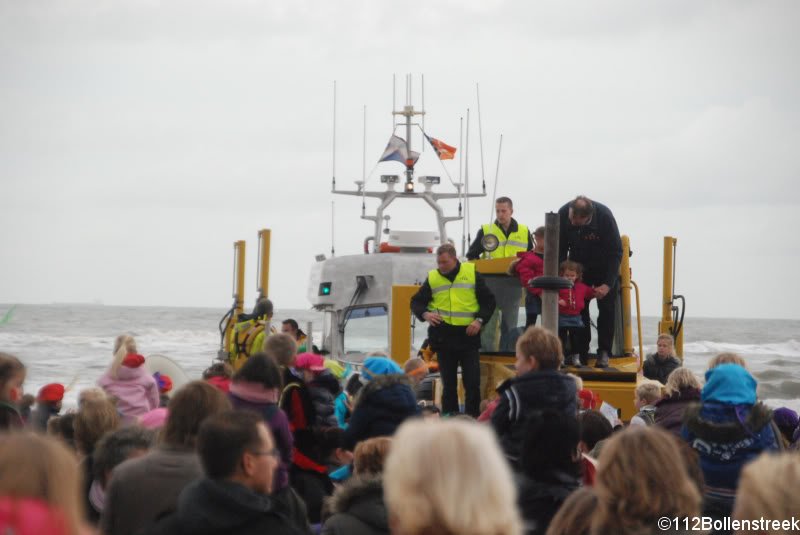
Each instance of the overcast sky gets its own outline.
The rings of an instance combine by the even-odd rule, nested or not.
[[[596,2],[467,0],[390,2],[369,1],[54,1],[0,0],[0,303],[101,302],[113,304],[229,307],[233,241],[248,239],[247,306],[255,295],[257,229],[273,229],[272,296],[280,308],[306,308],[307,271],[316,253],[330,253],[333,81],[338,81],[336,182],[343,187],[362,177],[363,106],[367,107],[367,171],[373,168],[391,133],[392,75],[398,74],[398,101],[404,100],[404,73],[424,74],[428,133],[453,145],[459,145],[459,120],[471,108],[470,189],[480,189],[481,168],[476,115],[476,83],[480,84],[485,176],[491,196],[500,135],[504,135],[497,194],[514,198],[517,219],[533,227],[579,192],[608,205],[632,243],[634,277],[642,290],[643,315],[660,315],[662,236],[678,237],[677,291],[688,296],[687,316],[800,318],[798,186],[800,175],[799,37],[800,3],[793,1],[600,1]],[[360,199],[339,196],[335,206],[336,254],[357,254],[372,226],[360,219]],[[425,207],[406,204],[391,212],[393,228],[419,229],[432,220]],[[472,201],[471,234],[488,219],[493,202],[489,198]],[[417,165],[421,174],[444,174],[429,150]],[[398,163],[380,165],[371,179],[402,170]],[[461,244],[461,223],[450,223],[449,234]],[[446,164],[453,178],[458,177],[458,159]]]

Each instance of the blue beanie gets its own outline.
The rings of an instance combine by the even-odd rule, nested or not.
[[[385,357],[370,357],[365,359],[361,373],[361,378],[368,381],[379,375],[402,374],[403,372],[399,365],[390,359]]]
[[[705,375],[706,383],[703,388],[701,397],[702,401],[710,401],[735,405],[754,405],[756,401],[756,381],[746,369],[736,364],[723,364],[708,370]]]

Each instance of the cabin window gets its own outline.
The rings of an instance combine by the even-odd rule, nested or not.
[[[364,354],[375,351],[383,351],[388,352],[388,340],[389,336],[388,313],[387,307],[382,305],[352,308],[346,312],[344,326],[343,342],[345,354]]]

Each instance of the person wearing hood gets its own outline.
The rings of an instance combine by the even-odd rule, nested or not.
[[[33,430],[43,433],[47,431],[47,422],[53,417],[57,417],[60,412],[65,391],[65,387],[61,384],[57,383],[51,383],[44,386],[40,389],[36,398],[36,408],[32,411],[30,419],[28,423]]]
[[[303,378],[308,387],[314,409],[314,420],[311,427],[333,427],[338,426],[338,420],[335,413],[335,404],[336,398],[342,390],[338,380],[334,375],[325,365],[325,359],[320,355],[309,353],[300,353],[296,359],[295,368],[303,374]]]
[[[736,364],[722,364],[708,370],[705,375],[706,383],[702,390],[700,404],[690,405],[686,410],[682,436],[699,455],[701,468],[705,479],[705,493],[704,514],[717,519],[730,516],[742,467],[764,451],[779,449],[778,436],[772,425],[772,410],[756,399],[756,381],[746,369]]]
[[[364,360],[360,378],[364,385],[355,398],[353,411],[348,428],[344,432],[344,447],[353,450],[358,442],[378,436],[391,436],[406,418],[417,415],[419,411],[411,381],[403,372],[399,365],[387,357],[370,357]]]
[[[376,437],[357,444],[354,454],[354,476],[336,490],[330,501],[331,516],[325,520],[321,533],[325,535],[389,535],[388,515],[383,497],[383,483],[382,476],[384,463],[390,449],[392,439],[388,437]]]
[[[517,341],[515,365],[517,376],[506,381],[498,388],[499,402],[491,417],[491,424],[496,432],[505,455],[514,466],[518,468],[526,421],[534,411],[553,409],[558,411],[567,418],[575,418],[577,414],[577,383],[570,377],[558,371],[563,359],[561,343],[556,335],[540,327],[528,328]]]
[[[280,455],[267,426],[260,415],[249,411],[227,411],[208,418],[201,426],[198,436],[198,451],[206,476],[189,484],[179,496],[177,510],[143,531],[148,535],[175,534],[210,535],[235,533],[241,535],[255,534],[286,535],[306,535],[311,533],[303,511],[293,516],[281,503],[270,496]]]
[[[158,385],[155,378],[149,373],[144,365],[145,357],[138,353],[134,339],[128,335],[121,335],[115,340],[114,358],[110,367],[100,378],[97,383],[107,394],[117,400],[117,407],[126,423],[135,422],[136,418],[160,406],[160,397]]]

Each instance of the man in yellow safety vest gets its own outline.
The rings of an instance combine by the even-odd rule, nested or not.
[[[527,226],[519,223],[513,218],[513,201],[507,197],[498,197],[495,204],[496,220],[491,224],[482,225],[466,254],[467,259],[516,257],[517,253],[528,251],[534,249],[534,243]],[[500,317],[500,341],[498,349],[502,351],[514,351],[514,333],[518,323],[520,303],[522,295],[518,282],[510,277],[499,277],[486,281],[495,296]],[[485,348],[494,348],[494,343],[489,340],[493,338],[497,319],[493,319],[487,333],[491,335],[484,342]],[[485,251],[485,238],[491,238],[498,244],[493,251]]]
[[[458,413],[457,374],[460,364],[465,392],[465,413],[476,417],[479,413],[480,397],[480,368],[479,364],[480,332],[483,325],[491,316],[495,307],[495,298],[480,275],[476,272],[474,264],[463,264],[458,261],[455,248],[450,244],[443,244],[436,251],[438,268],[430,271],[426,280],[411,300],[411,310],[420,320],[429,322],[428,339],[432,349],[437,352],[440,372],[443,386],[442,399],[442,412],[446,414]]]

